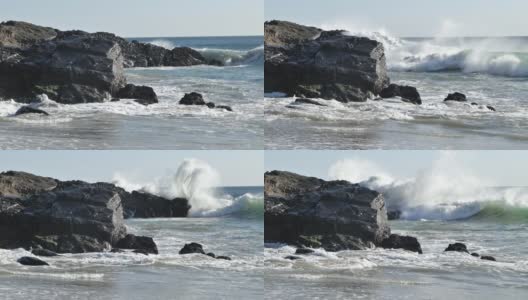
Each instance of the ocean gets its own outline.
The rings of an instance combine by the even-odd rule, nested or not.
[[[201,299],[262,299],[264,285],[261,272],[263,263],[263,187],[225,187],[215,190],[212,195],[222,206],[206,214],[196,214],[186,218],[156,219],[132,219],[125,221],[129,232],[139,235],[152,236],[157,244],[160,254],[147,256],[138,254],[114,253],[65,254],[57,257],[43,258],[52,266],[48,267],[31,267],[19,265],[15,259],[31,253],[21,249],[13,250],[0,249],[0,293],[3,299]],[[202,254],[179,255],[178,253],[185,243],[198,242],[204,246],[204,250],[232,257],[231,261],[213,259]]]
[[[284,299],[286,294],[288,299],[326,298],[330,295],[334,299],[528,299],[528,260],[528,187],[501,187],[483,189],[481,194],[472,199],[460,197],[455,201],[411,207],[402,211],[403,220],[389,221],[393,233],[417,237],[423,249],[423,255],[403,250],[376,249],[357,251],[343,251],[332,253],[317,248],[315,255],[303,256],[303,260],[291,261],[283,257],[295,254],[296,247],[278,244],[267,244],[265,250],[265,290],[269,299]],[[465,253],[444,252],[448,245],[457,242],[466,244],[469,251],[496,257],[496,262],[483,260]],[[384,193],[388,206],[395,204],[388,190]]]
[[[419,106],[403,103],[398,99],[370,100],[366,102],[344,104],[337,101],[319,100],[330,106],[323,108],[311,105],[300,106],[295,109],[284,108],[296,99],[283,97],[279,94],[265,94],[265,144],[267,149],[296,149],[300,148],[321,149],[520,149],[526,148],[528,125],[528,37],[460,38],[398,38],[378,32],[356,32],[350,34],[366,36],[383,43],[386,51],[387,65],[392,83],[415,86],[421,95],[424,104]],[[461,92],[469,98],[467,103],[444,103],[445,96],[454,92]],[[495,112],[488,109],[488,105],[496,108]],[[471,105],[472,101],[479,105]]]
[[[218,59],[226,63],[225,67],[207,66],[139,68],[125,69],[128,83],[152,86],[158,96],[160,103],[147,106],[140,105],[131,100],[127,100],[116,103],[111,102],[73,105],[62,105],[48,100],[42,108],[50,113],[49,117],[30,115],[11,117],[23,105],[10,101],[0,101],[0,148],[5,149],[185,149],[263,149],[263,38],[259,36],[247,37],[138,38],[141,42],[148,42],[172,49],[177,46],[188,46],[201,52],[204,56]],[[230,112],[202,107],[177,105],[183,94],[195,91],[201,93],[207,101],[231,106],[235,112]]]

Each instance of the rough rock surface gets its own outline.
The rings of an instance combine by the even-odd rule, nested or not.
[[[118,91],[116,95],[117,97],[122,98],[135,99],[139,103],[145,105],[153,104],[158,103],[158,99],[156,94],[152,88],[147,86],[137,86],[133,84],[128,84]]]
[[[376,41],[363,37],[349,36],[343,31],[323,31],[319,29],[281,21],[265,22],[265,92],[283,92],[290,96],[296,96],[310,98],[335,99],[342,102],[357,101],[366,101],[370,93],[379,94],[381,90],[389,84],[389,79],[387,75],[385,55],[383,45]]]
[[[449,244],[449,246],[443,251],[447,251],[464,252],[469,254],[469,252],[466,245],[462,243],[452,243],[454,244]]]
[[[8,21],[0,23],[0,47],[6,47],[24,49],[29,47],[37,43],[55,38],[57,34],[57,30],[48,27],[44,27],[25,22],[15,21]]]
[[[207,104],[203,98],[204,97],[200,94],[195,92],[190,92],[192,93],[186,93],[182,99],[180,99],[179,104],[186,105],[205,105]]]
[[[117,242],[116,247],[123,249],[132,249],[142,251],[146,253],[154,254],[158,254],[158,250],[157,246],[151,237],[140,236],[136,236],[132,234],[127,234],[126,236]]]
[[[463,94],[458,92],[456,92],[452,94],[448,94],[448,96],[443,100],[446,101],[454,101],[463,102],[467,101],[466,97],[467,96]]]
[[[390,235],[384,199],[380,193],[361,186],[344,181],[329,181],[282,171],[265,172],[265,229],[264,238],[266,242],[280,242],[313,248],[321,247],[329,251],[337,251],[347,249],[365,249],[379,245]]]
[[[179,254],[194,254],[192,253],[206,254],[204,250],[203,251],[203,246],[200,244],[196,243],[192,242],[194,243],[185,244],[183,248],[179,251]]]
[[[414,252],[421,254],[423,253],[421,247],[420,243],[418,241],[415,237],[407,236],[401,236],[397,234],[391,234],[389,237],[382,241],[381,247],[388,249],[402,249]]]
[[[52,178],[39,176],[24,172],[12,171],[8,171],[0,173],[0,197],[20,198],[47,191],[54,189],[57,185],[57,180]]]
[[[187,217],[190,207],[187,199],[181,198],[176,198],[171,200],[151,194],[143,192],[134,191],[130,193],[121,190],[125,218],[159,218],[182,217]]]
[[[422,104],[421,96],[415,87],[409,86],[403,86],[395,84],[391,84],[385,88],[379,93],[382,98],[392,98],[397,96],[402,98],[403,101],[409,102],[415,104]]]

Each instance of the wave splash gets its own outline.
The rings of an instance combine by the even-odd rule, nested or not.
[[[463,219],[507,221],[528,221],[528,187],[503,187],[491,188],[489,182],[475,174],[463,166],[453,153],[445,152],[427,168],[417,173],[414,177],[405,179],[395,179],[371,162],[353,159],[339,161],[332,165],[329,171],[329,176],[333,179],[340,179],[355,182],[382,193],[386,200],[388,210],[400,210],[402,219],[413,220],[454,220]]]
[[[392,36],[384,30],[360,30],[348,28],[348,34],[358,36],[364,36],[382,43],[386,51],[388,69],[395,71],[425,72],[456,71],[466,73],[480,73],[492,75],[511,77],[528,77],[528,43],[520,39],[498,38],[480,38],[476,39],[454,38],[443,38],[439,37],[428,39],[403,39]],[[325,25],[323,29],[338,29],[333,25]]]
[[[218,188],[221,182],[220,174],[211,166],[205,162],[197,159],[186,159],[179,166],[176,173],[160,177],[149,183],[145,184],[134,183],[125,176],[118,173],[114,174],[114,183],[128,191],[140,190],[169,199],[180,197],[188,199],[191,206],[190,216],[195,217],[210,217],[229,216],[250,217],[263,215],[263,195],[247,193],[239,196],[235,196],[225,193],[222,189]]]

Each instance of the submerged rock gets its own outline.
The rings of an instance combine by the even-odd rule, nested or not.
[[[291,255],[284,257],[284,259],[291,260],[297,260],[302,259],[301,257],[292,255]]]
[[[37,249],[33,249],[31,252],[33,255],[45,257],[49,257],[58,256],[58,254],[52,251],[44,249],[38,248]]]
[[[295,254],[299,254],[303,255],[307,254],[311,254],[315,252],[313,249],[305,248],[297,248]]]
[[[132,84],[128,84],[118,91],[116,95],[117,97],[122,98],[135,99],[135,101],[141,104],[146,105],[158,103],[158,99],[156,94],[152,88],[147,86],[137,86]]]
[[[467,101],[466,95],[463,94],[458,92],[456,92],[452,94],[448,94],[448,96],[443,100],[446,101],[452,101],[463,102]]]
[[[24,114],[33,114],[31,113],[42,114],[47,116],[49,115],[46,111],[28,106],[24,106],[22,107],[16,111],[15,116],[21,115]]]
[[[204,100],[202,95],[201,94],[194,92],[190,92],[192,93],[186,93],[183,98],[179,101],[179,104],[186,105],[205,105],[207,104]]]
[[[216,258],[216,255],[214,253],[210,252],[205,255],[209,256],[213,258]]]
[[[402,249],[414,252],[421,254],[423,253],[421,247],[420,243],[418,242],[417,238],[409,236],[401,236],[397,234],[391,234],[389,237],[382,241],[381,246],[382,248],[391,249]]]
[[[361,186],[344,181],[329,181],[282,171],[265,172],[265,228],[264,237],[266,242],[280,242],[314,248],[320,247],[330,251],[338,251],[348,249],[367,249],[380,244],[390,233],[383,197],[380,193]]]
[[[390,82],[387,75],[385,54],[383,44],[365,37],[350,36],[341,31],[324,31],[317,28],[304,26],[284,21],[265,22],[265,93],[282,92],[290,96],[297,96],[309,98],[335,99],[342,102],[359,101],[366,101],[370,92],[377,94]]]
[[[296,105],[297,104],[309,104],[319,106],[328,106],[326,105],[314,100],[306,98],[299,98],[295,100]]]
[[[218,105],[217,104],[216,109],[222,109],[227,111],[232,112],[233,110],[230,106],[224,105]]]
[[[141,253],[145,252],[151,254],[158,254],[157,246],[152,238],[143,236],[137,236],[132,234],[128,234],[116,243],[116,247],[123,249],[133,249]]]
[[[485,107],[491,111],[496,111],[496,109],[492,106],[488,105]]]
[[[392,98],[397,96],[402,98],[403,101],[409,102],[415,104],[422,104],[421,97],[416,88],[411,86],[403,86],[395,84],[391,84],[385,88],[379,93],[382,98]]]
[[[496,261],[496,259],[494,257],[490,256],[481,256],[482,261],[483,260]]]
[[[37,258],[24,256],[18,259],[17,262],[23,265],[32,266],[49,266],[49,264],[48,263]]]
[[[453,244],[449,244],[449,246],[443,251],[449,251],[464,252],[469,254],[469,252],[467,249],[466,245],[462,243],[455,243]]]
[[[228,260],[232,260],[230,257],[226,256],[216,256],[216,259]]]
[[[472,256],[476,257],[480,257],[481,256],[477,253],[471,253]]]
[[[179,252],[179,254],[194,254],[192,253],[206,254],[204,250],[203,251],[203,246],[200,244],[192,242],[193,243],[185,244],[184,246]]]

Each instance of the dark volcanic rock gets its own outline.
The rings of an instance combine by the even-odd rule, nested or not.
[[[282,92],[292,96],[312,98],[335,99],[342,102],[357,101],[366,101],[370,92],[377,94],[389,83],[386,68],[386,62],[383,45],[376,41],[363,37],[348,36],[341,31],[323,31],[319,29],[282,21],[265,22],[265,92]]]
[[[34,266],[49,266],[49,264],[37,258],[31,257],[22,257],[18,259],[17,262],[23,265]]]
[[[183,248],[179,251],[179,254],[192,254],[194,253],[205,254],[205,250],[204,252],[203,247],[201,244],[196,243],[192,242],[194,243],[185,244]]]
[[[391,84],[385,88],[379,93],[382,98],[392,98],[397,96],[402,98],[402,100],[415,104],[421,104],[422,102],[421,97],[416,88],[411,86],[402,86],[395,84]]]
[[[281,242],[313,248],[321,247],[329,251],[337,251],[347,249],[364,249],[378,245],[391,234],[388,224],[385,203],[381,194],[361,186],[344,181],[326,181],[311,177],[307,177],[288,172],[273,171],[265,173],[265,230],[264,237],[266,242]]]
[[[214,253],[210,252],[205,255],[209,256],[213,258],[216,258],[216,255]]]
[[[471,253],[472,256],[476,257],[480,257],[481,256],[477,253]]]
[[[158,99],[156,94],[152,88],[147,86],[137,86],[132,84],[128,84],[117,92],[116,96],[120,98],[136,99],[136,103],[137,102],[144,105],[154,104],[152,103],[158,103]]]
[[[5,47],[25,49],[37,43],[53,39],[57,35],[57,31],[52,28],[39,26],[29,23],[17,21],[8,21],[0,23],[0,47]]]
[[[297,104],[309,104],[319,106],[328,106],[326,105],[314,100],[305,98],[299,98],[295,100],[296,105]]]
[[[38,248],[37,249],[33,249],[31,252],[33,255],[45,257],[49,257],[58,256],[58,254],[52,251],[44,249]]]
[[[463,94],[458,92],[456,92],[452,94],[448,94],[448,96],[443,100],[446,101],[454,101],[463,102],[467,101],[466,97],[467,96]]]
[[[163,59],[163,66],[191,66],[195,65],[206,64],[206,59],[197,51],[191,48],[185,47],[178,47],[174,48],[166,53]]]
[[[490,256],[481,256],[482,261],[483,260],[496,261],[496,259],[494,257]]]
[[[295,254],[300,254],[302,255],[314,253],[314,250],[307,248],[297,248]]]
[[[418,241],[415,237],[407,236],[402,236],[395,234],[391,234],[388,238],[382,241],[381,247],[388,249],[402,249],[414,252],[421,254],[423,253],[421,247],[420,243]]]
[[[57,181],[52,178],[39,176],[24,172],[11,171],[0,173],[0,198],[5,197],[24,198],[39,193],[52,190],[57,186]]]
[[[467,249],[466,245],[462,243],[456,243],[452,244],[448,244],[450,245],[445,249],[445,251],[449,251],[464,252],[469,254],[469,252]]]
[[[186,105],[206,105],[206,103],[204,100],[202,95],[198,93],[194,92],[190,92],[192,93],[186,93],[183,98],[179,101],[179,104]]]
[[[96,252],[108,250],[127,233],[124,225],[121,201],[119,195],[113,190],[99,184],[88,184],[83,182],[66,186],[59,186],[50,191],[43,191],[19,200],[0,198],[0,248],[41,248],[59,253],[71,253]]]
[[[16,114],[15,112],[15,116],[16,116],[24,114],[30,114],[34,113],[38,114],[49,115],[47,112],[40,109],[29,107],[31,106],[24,106],[17,110]]]
[[[117,242],[116,247],[123,249],[132,249],[142,251],[153,254],[158,254],[157,246],[154,241],[151,237],[140,236],[136,236],[132,234],[127,234],[126,236]]]
[[[176,198],[171,200],[147,193],[134,191],[130,193],[121,190],[121,196],[124,209],[124,218],[158,218],[181,217],[187,217],[190,206],[186,198]]]

